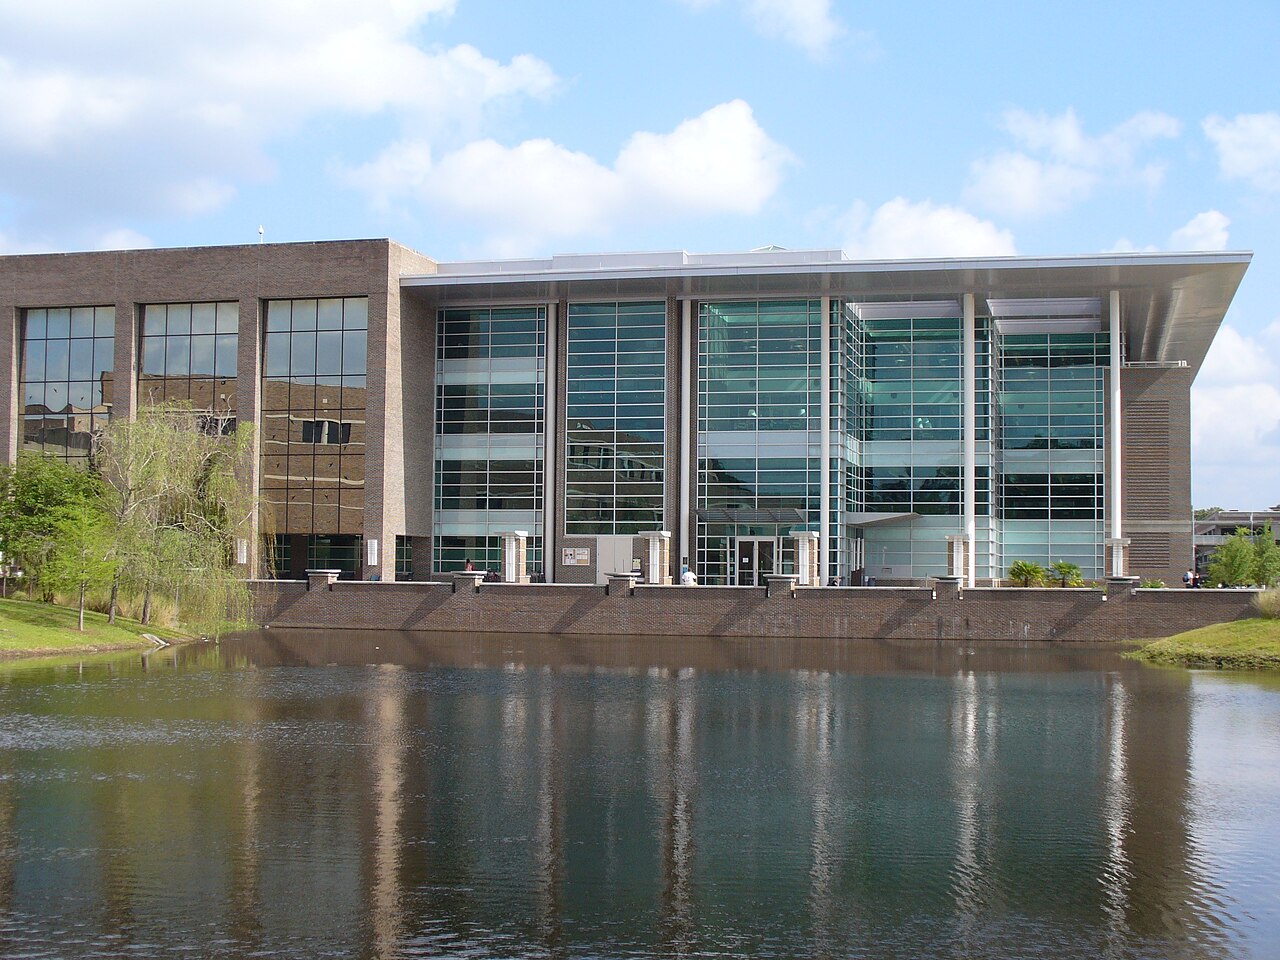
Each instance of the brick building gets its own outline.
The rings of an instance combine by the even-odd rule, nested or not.
[[[857,262],[836,251],[568,256],[537,260],[440,263],[386,240],[0,257],[0,452],[11,461],[22,448],[87,458],[99,425],[153,399],[178,398],[258,426],[254,476],[264,507],[250,565],[292,577],[313,566],[340,567],[352,578],[421,579],[473,563],[498,567],[504,531],[523,531],[527,571],[555,582],[594,582],[640,557],[645,533],[668,533],[670,574],[689,564],[705,583],[757,584],[770,572],[791,572],[812,549],[823,581],[909,583],[957,569],[971,585],[1000,578],[1017,559],[1075,562],[1092,579],[1117,570],[1175,580],[1192,561],[1188,390],[1251,258],[1244,253],[1102,255],[1089,257]]]

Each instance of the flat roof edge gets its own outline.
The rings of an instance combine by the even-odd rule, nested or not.
[[[858,274],[862,273],[937,272],[1081,268],[1102,267],[1249,265],[1254,255],[1251,250],[1184,253],[1162,252],[1052,256],[867,260],[834,260],[799,263],[766,264],[757,262],[667,265],[614,266],[595,269],[545,269],[516,272],[501,271],[468,273],[408,274],[401,276],[401,286],[447,286],[479,282],[505,284],[552,280],[568,282],[730,276],[746,274],[782,276],[821,273]]]

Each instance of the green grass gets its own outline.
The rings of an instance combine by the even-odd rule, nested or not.
[[[106,615],[86,610],[84,633],[77,629],[78,613],[76,609],[20,599],[2,599],[0,603],[0,657],[48,655],[63,653],[149,647],[152,643],[141,636],[147,632],[171,640],[180,638],[175,631],[119,618],[116,625],[108,625]]]
[[[1266,669],[1280,669],[1280,618],[1251,618],[1201,628],[1149,643],[1126,655],[1151,662],[1186,666],[1247,670]]]

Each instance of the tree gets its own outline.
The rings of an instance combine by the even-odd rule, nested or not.
[[[61,459],[25,451],[12,467],[0,467],[0,546],[12,562],[22,568],[32,594],[38,585],[45,600],[52,601],[52,589],[43,579],[44,568],[52,556],[57,539],[56,526],[65,512],[80,503],[101,496],[101,486],[97,477],[87,470]]]
[[[1193,512],[1193,516],[1196,521],[1212,518],[1216,513],[1222,512],[1223,508],[1215,506],[1206,508],[1196,508]]]
[[[1065,561],[1056,561],[1050,568],[1055,578],[1059,580],[1062,587],[1073,586],[1079,586],[1083,584],[1082,569],[1076,564]]]
[[[1280,583],[1280,547],[1276,541],[1269,521],[1255,539],[1254,546],[1254,582],[1263,587],[1271,587]]]
[[[85,498],[62,509],[53,524],[54,547],[43,571],[44,580],[52,589],[78,591],[78,629],[83,633],[86,598],[88,589],[104,586],[111,581],[115,567],[115,541],[110,519],[97,499]]]
[[[1011,564],[1008,575],[1016,584],[1023,587],[1036,586],[1042,585],[1047,575],[1043,567],[1036,563],[1030,561],[1018,560]]]
[[[1254,581],[1255,571],[1255,547],[1250,532],[1244,529],[1238,529],[1235,534],[1225,539],[1223,544],[1213,554],[1207,569],[1208,576],[1211,583],[1232,586],[1246,585]]]
[[[113,587],[141,591],[143,598],[143,623],[150,621],[153,594],[161,589],[180,597],[185,624],[215,633],[223,621],[245,619],[249,594],[234,566],[235,540],[249,537],[257,503],[256,493],[246,481],[247,472],[242,469],[252,450],[252,427],[243,424],[233,431],[231,417],[199,411],[186,404],[169,404],[142,408],[134,421],[112,421],[95,451],[95,461],[110,492],[111,511],[117,526],[122,571]]]

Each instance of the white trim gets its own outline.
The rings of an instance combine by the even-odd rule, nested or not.
[[[545,356],[544,365],[544,447],[542,567],[547,583],[555,583],[555,571],[554,536],[557,514],[556,478],[557,474],[557,455],[556,432],[559,421],[556,405],[558,330],[558,302],[546,303],[546,325],[544,339]]]
[[[695,426],[693,416],[693,396],[696,385],[692,383],[692,357],[697,343],[692,318],[692,302],[684,299],[681,304],[679,347],[680,353],[680,450],[679,473],[679,515],[678,538],[679,564],[687,562],[691,570],[696,567],[695,558],[690,550],[689,531],[691,512],[691,469],[693,453],[693,434]]]
[[[1121,342],[1120,294],[1118,290],[1111,290],[1109,300],[1110,368],[1109,374],[1110,453],[1109,490],[1111,539],[1123,538],[1122,497],[1122,413],[1121,372],[1123,361]],[[1120,577],[1124,573],[1117,563],[1116,551],[1113,551],[1113,566],[1111,575]]]
[[[963,298],[963,509],[964,533],[968,540],[968,550],[964,574],[968,587],[976,587],[976,336],[975,299],[973,293],[964,293]]]

